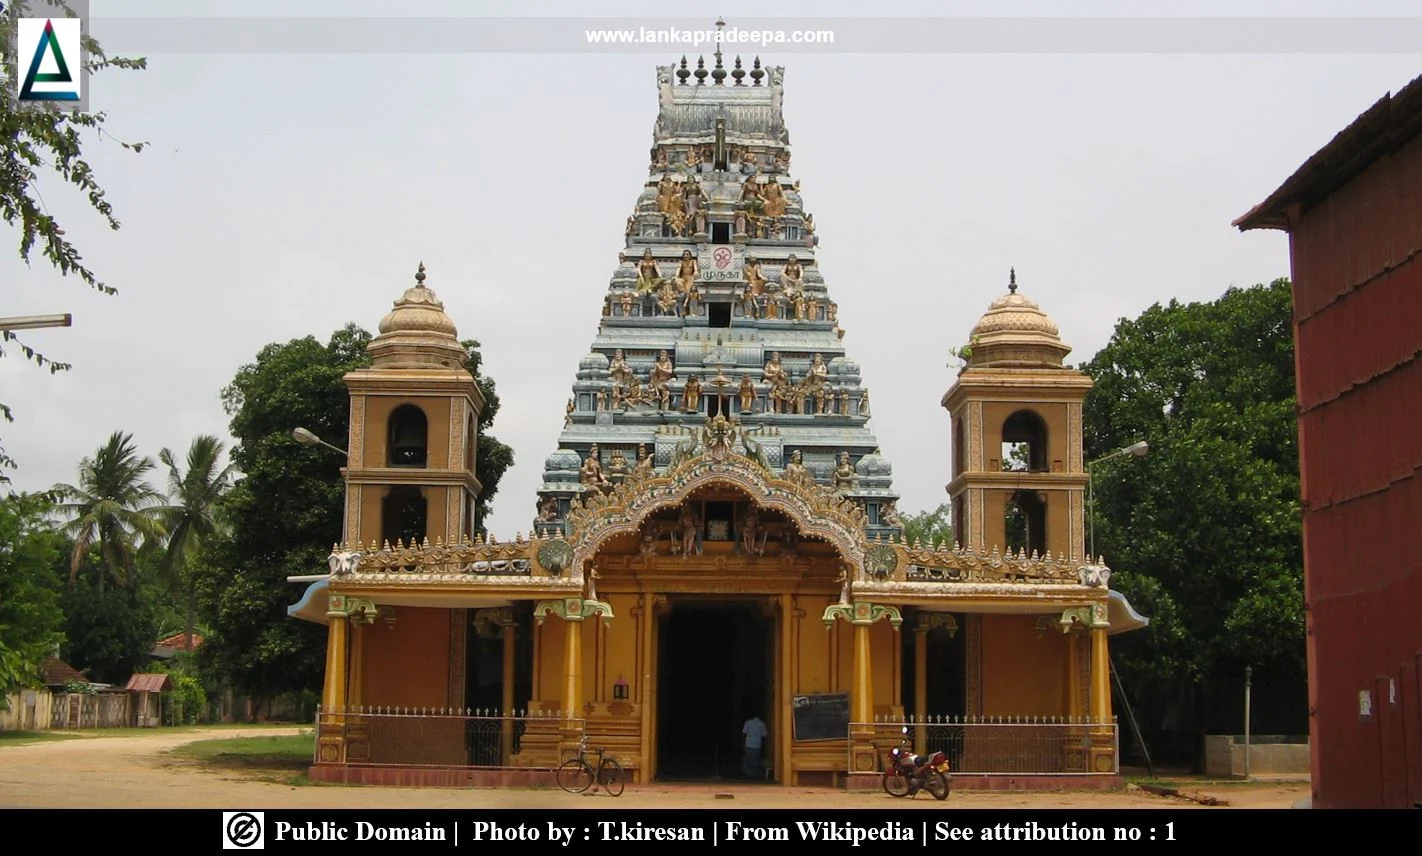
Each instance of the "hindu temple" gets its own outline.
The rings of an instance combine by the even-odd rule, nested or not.
[[[761,779],[785,785],[876,786],[885,754],[906,728],[917,747],[944,749],[959,781],[1114,781],[1119,768],[1109,677],[1108,637],[1146,624],[1109,585],[1110,570],[1086,553],[1082,401],[1092,381],[1068,366],[1057,325],[1009,279],[1006,290],[964,331],[963,365],[940,402],[923,401],[925,424],[938,412],[954,465],[944,477],[953,508],[953,543],[905,539],[890,459],[879,440],[860,366],[877,355],[848,353],[830,274],[818,266],[815,222],[794,172],[783,111],[784,69],[716,54],[657,68],[658,105],[645,182],[635,193],[589,348],[574,371],[556,449],[548,453],[527,531],[504,540],[474,532],[476,424],[484,402],[462,361],[457,332],[422,267],[371,341],[372,367],[349,375],[351,423],[344,539],[291,615],[330,626],[314,779],[437,785],[541,783],[585,741],[615,757],[636,783],[740,776],[741,723],[758,715],[769,728]]]

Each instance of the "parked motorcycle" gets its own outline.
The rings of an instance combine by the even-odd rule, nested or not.
[[[920,789],[925,789],[938,800],[946,800],[951,788],[949,763],[943,751],[935,751],[925,758],[913,752],[908,727],[903,727],[903,742],[890,752],[890,764],[883,774],[882,785],[886,793],[898,798],[915,796]]]

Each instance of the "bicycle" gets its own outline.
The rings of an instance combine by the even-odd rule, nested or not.
[[[557,770],[556,778],[559,787],[570,793],[582,793],[595,784],[605,789],[610,796],[616,797],[621,795],[625,787],[625,779],[622,767],[617,760],[607,755],[604,748],[588,750],[586,733],[580,739],[577,757],[563,762]],[[586,759],[589,752],[596,754],[598,759],[596,767]]]

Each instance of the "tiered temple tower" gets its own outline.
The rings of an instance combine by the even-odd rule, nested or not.
[[[790,170],[789,137],[781,110],[783,67],[763,68],[758,57],[747,70],[738,56],[729,70],[718,50],[708,71],[705,60],[658,68],[660,110],[654,129],[649,174],[626,224],[625,246],[609,284],[597,336],[579,365],[558,450],[547,459],[534,525],[539,533],[564,532],[571,501],[616,485],[638,466],[664,471],[680,447],[706,424],[722,416],[758,447],[772,472],[803,472],[863,507],[871,540],[900,530],[891,468],[869,428],[870,399],[857,362],[847,357],[835,302],[816,261],[815,225]]]

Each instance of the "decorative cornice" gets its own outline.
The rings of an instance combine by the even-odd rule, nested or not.
[[[842,619],[858,626],[867,626],[882,620],[886,620],[898,631],[903,621],[899,608],[863,601],[857,601],[851,604],[832,604],[825,609],[822,619],[827,629],[831,629],[837,619]]]
[[[549,614],[554,614],[568,622],[580,622],[587,618],[601,616],[605,625],[610,625],[614,617],[612,607],[604,602],[573,597],[557,600],[541,601],[534,608],[533,615],[536,622],[541,625]]]
[[[572,530],[569,540],[577,546],[572,566],[575,574],[581,574],[585,564],[607,540],[618,535],[637,531],[645,520],[656,511],[682,504],[694,491],[709,485],[726,485],[742,490],[760,507],[781,511],[795,522],[802,535],[820,538],[834,546],[844,560],[858,569],[862,567],[866,546],[864,539],[864,515],[862,509],[822,485],[793,482],[774,475],[759,462],[743,454],[718,455],[710,452],[685,458],[669,467],[665,475],[634,473],[610,493],[593,495],[586,503],[574,499],[567,517]]]

